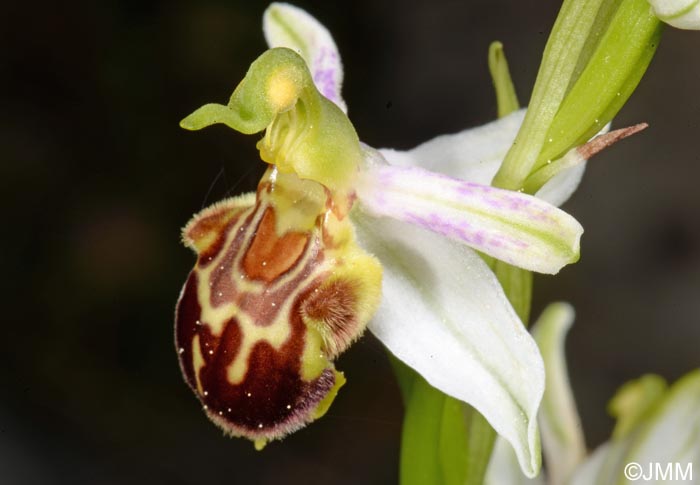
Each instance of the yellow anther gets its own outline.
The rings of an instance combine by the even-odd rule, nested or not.
[[[267,95],[269,103],[273,106],[276,111],[281,112],[285,111],[291,108],[297,100],[299,93],[299,87],[302,83],[301,76],[295,70],[285,69],[270,76],[267,87]]]

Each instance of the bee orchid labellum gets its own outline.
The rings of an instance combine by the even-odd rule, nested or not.
[[[209,418],[231,435],[248,437],[260,448],[269,440],[280,438],[323,415],[346,380],[331,361],[362,334],[380,299],[381,268],[378,262],[357,246],[347,215],[349,209],[347,199],[333,196],[325,186],[315,180],[301,179],[295,172],[285,173],[272,164],[261,180],[256,193],[222,201],[196,214],[183,230],[183,242],[197,253],[198,259],[182,291],[176,310],[176,344],[183,375],[202,403]],[[267,94],[273,103],[289,104],[283,78]],[[286,131],[291,127],[283,121],[271,130],[273,143],[265,149],[275,157],[274,128]],[[288,57],[292,52],[278,52],[273,55]]]
[[[260,183],[255,199],[246,196],[225,200],[197,214],[183,230],[183,241],[198,254],[197,262],[184,287],[176,310],[176,343],[184,376],[201,401],[208,416],[228,433],[253,439],[260,446],[268,440],[282,437],[324,414],[345,380],[331,361],[361,335],[380,297],[381,269],[375,259],[365,254],[355,243],[352,229],[345,218],[337,218],[323,188],[314,181],[303,181],[293,174],[282,174],[275,168],[270,168]]]

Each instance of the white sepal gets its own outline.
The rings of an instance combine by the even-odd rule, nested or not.
[[[407,151],[399,151],[391,149],[383,149],[379,150],[391,165],[408,167],[415,166],[463,180],[484,185],[489,185],[511,145],[520,127],[525,113],[523,109],[495,121],[473,128],[467,129],[455,134],[441,135]]]
[[[391,219],[377,220],[355,209],[351,216],[356,225],[358,240],[363,247],[383,262],[383,296],[379,309],[369,325],[370,329],[394,355],[418,372],[435,388],[475,407],[513,447],[523,472],[530,477],[536,476],[541,466],[540,442],[537,421],[537,414],[544,389],[544,367],[537,346],[516,315],[495,276],[478,254],[465,246],[418,227]]]

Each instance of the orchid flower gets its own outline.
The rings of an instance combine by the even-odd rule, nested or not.
[[[610,401],[609,410],[617,420],[611,439],[587,456],[581,424],[571,390],[566,365],[564,347],[565,337],[574,320],[574,309],[566,303],[554,303],[547,308],[534,326],[533,333],[542,353],[547,373],[547,385],[539,416],[542,441],[547,467],[547,472],[533,479],[523,476],[512,452],[501,439],[496,444],[485,481],[486,485],[524,485],[528,484],[579,485],[621,484],[638,482],[651,483],[668,480],[677,483],[696,483],[693,479],[700,462],[700,369],[690,372],[669,388],[663,378],[650,374],[625,384]]]
[[[411,151],[377,150],[361,143],[348,117],[341,93],[343,70],[338,50],[329,32],[305,11],[287,4],[273,4],[264,14],[264,33],[270,48],[254,62],[226,105],[206,104],[184,119],[180,126],[193,131],[219,122],[248,135],[266,130],[258,145],[263,160],[270,164],[255,193],[224,200],[194,216],[183,230],[183,242],[197,252],[198,260],[182,290],[176,313],[176,345],[183,374],[213,421],[231,435],[248,437],[260,448],[324,415],[345,379],[332,362],[368,327],[394,355],[418,372],[434,387],[477,408],[512,447],[525,474],[536,475],[541,464],[536,416],[544,390],[544,372],[541,354],[507,299],[500,284],[477,251],[522,268],[549,274],[578,259],[581,225],[549,202],[561,204],[577,186],[586,162],[581,151],[571,150],[557,170],[538,182],[542,198],[489,186],[523,119],[522,110],[485,126],[433,140]]]

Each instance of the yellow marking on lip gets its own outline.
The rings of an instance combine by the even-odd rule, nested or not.
[[[192,341],[192,357],[193,367],[197,390],[201,396],[204,393],[202,383],[201,385],[200,372],[203,367],[204,367],[205,363],[201,350],[200,343],[200,339],[199,335],[195,335]]]
[[[249,242],[255,233],[269,204],[261,202],[255,215],[248,226],[244,228],[244,224],[248,214],[241,215],[239,222],[231,228],[219,257],[205,268],[197,268],[198,279],[197,297],[201,307],[201,322],[208,326],[213,336],[220,337],[223,331],[225,323],[232,317],[238,317],[241,313],[240,309],[233,303],[228,303],[215,307],[211,305],[212,291],[210,284],[213,272],[219,271],[223,261],[228,255],[228,249],[243,227],[245,234],[243,240],[242,248],[246,248]],[[276,279],[270,284],[246,278],[244,274],[238,270],[246,254],[246,250],[239,250],[231,263],[225,266],[230,269],[231,282],[235,287],[238,294],[246,293],[261,294],[267,290],[272,290],[283,285],[297,277],[304,269],[317,244],[314,240],[316,236],[312,233],[308,235],[312,241],[296,262],[294,266],[288,274]],[[324,269],[320,267],[312,272],[312,276]]]
[[[230,222],[231,218],[238,216],[251,207],[255,201],[255,193],[249,193],[227,199],[216,203],[193,216],[182,230],[182,240],[185,245],[193,249],[199,254],[209,249],[217,239],[219,231]]]
[[[322,273],[328,270],[328,262],[323,262],[303,280],[293,292],[282,302],[274,322],[267,326],[256,325],[254,319],[239,309],[235,311],[243,338],[240,349],[234,360],[227,369],[227,379],[233,385],[239,384],[244,379],[247,372],[249,356],[256,344],[262,341],[268,342],[273,348],[278,349],[283,345],[291,335],[290,315],[300,293],[306,290],[313,281]],[[320,346],[320,335],[316,334],[319,338],[319,343],[312,336],[309,341],[308,326],[303,354],[302,378],[310,382],[319,376],[328,363],[326,356],[322,354]],[[292,272],[276,284],[283,284],[296,277],[303,268],[309,256],[309,250],[301,257],[299,266]],[[308,365],[304,365],[307,358],[310,359]],[[229,308],[233,305],[225,305]]]
[[[292,332],[291,325],[287,319],[290,303],[285,302],[285,308],[278,315],[274,322],[268,326],[257,326],[251,317],[242,312],[237,315],[242,337],[241,346],[234,360],[227,368],[227,379],[230,384],[235,385],[240,384],[244,379],[248,369],[248,363],[251,352],[255,345],[260,342],[268,342],[275,350],[279,350],[290,337]]]
[[[339,390],[347,381],[343,373],[333,369],[335,377],[335,382],[333,387],[323,399],[318,404],[314,413],[314,419],[318,419],[322,417],[327,412],[335,398]]]
[[[322,351],[323,339],[318,330],[310,326],[306,326],[304,348],[301,360],[301,378],[305,381],[309,382],[319,377],[330,362]]]
[[[299,179],[296,175],[280,173],[275,168],[270,177],[272,184],[271,197],[271,205],[275,210],[277,214],[275,227],[278,237],[282,237],[285,233],[297,231],[302,232],[310,231],[315,227],[317,216],[324,211],[327,197],[322,185],[317,182]]]
[[[204,268],[197,268],[198,278],[197,296],[201,307],[200,321],[207,326],[214,337],[221,337],[226,323],[235,317],[242,337],[239,349],[234,359],[226,369],[227,380],[232,385],[240,384],[245,378],[251,353],[257,343],[266,342],[278,351],[292,335],[290,315],[299,295],[320,274],[332,269],[333,261],[323,261],[313,269],[282,302],[272,302],[280,307],[273,322],[268,325],[258,325],[252,316],[245,311],[235,302],[224,302],[215,307],[211,304],[213,293],[216,289],[211,286],[212,276],[230,278],[234,296],[249,293],[260,295],[267,291],[272,291],[299,277],[306,269],[310,258],[314,257],[320,235],[314,231],[316,215],[312,218],[294,217],[292,226],[306,230],[311,241],[287,274],[276,278],[268,283],[248,279],[239,269],[267,209],[278,210],[277,206],[282,205],[280,219],[292,212],[306,213],[310,207],[321,210],[321,200],[325,195],[316,183],[298,183],[292,191],[284,190],[288,178],[273,172],[270,177],[279,185],[271,194],[265,191],[259,192],[257,204],[241,215],[235,225],[230,228],[218,257]],[[323,340],[318,331],[308,327],[304,337],[303,354],[299,356],[302,363],[301,374],[302,380],[311,381],[319,377],[329,362],[322,349]],[[205,362],[198,347],[193,355],[198,372]],[[230,249],[236,238],[242,238],[232,261],[225,262],[231,256]],[[310,198],[314,201],[301,207],[296,206],[297,199]],[[286,205],[280,202],[287,198],[292,198]],[[215,274],[225,268],[226,275]],[[202,387],[197,376],[198,388],[201,394]]]

